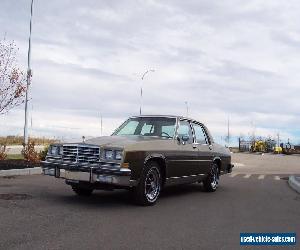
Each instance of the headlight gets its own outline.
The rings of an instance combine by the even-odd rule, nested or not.
[[[123,155],[123,151],[121,150],[116,150],[115,153],[115,159],[117,160],[121,160]]]
[[[57,155],[58,151],[58,147],[56,146],[51,146],[51,149],[50,154],[53,155]]]
[[[52,155],[62,155],[63,149],[63,147],[61,146],[53,145],[49,147],[49,149],[48,153]]]
[[[114,154],[113,150],[106,150],[105,153],[105,158],[110,160],[114,158]]]

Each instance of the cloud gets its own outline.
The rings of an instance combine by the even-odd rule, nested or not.
[[[299,17],[300,4],[296,1],[285,3],[278,1],[252,1],[247,3],[239,0],[233,0],[224,2],[200,1],[95,1],[35,1],[32,43],[32,60],[33,76],[31,89],[33,126],[31,132],[36,135],[74,137],[99,135],[99,117],[101,112],[106,122],[104,133],[109,135],[116,126],[129,116],[138,114],[140,103],[140,87],[143,86],[143,112],[151,114],[173,114],[184,115],[186,111],[185,100],[189,103],[190,115],[205,122],[216,137],[220,138],[227,134],[227,118],[230,117],[231,133],[235,136],[250,134],[252,130],[251,124],[255,123],[256,130],[263,135],[275,135],[280,132],[284,139],[291,138],[296,142],[300,141],[299,122],[299,82],[300,47],[296,44],[300,40]],[[26,59],[28,42],[30,1],[4,0],[0,12],[0,21],[1,31],[9,40],[15,40],[19,48],[19,62],[26,70]],[[1,134],[22,134],[23,120],[23,112],[21,108],[5,116],[0,117]],[[147,75],[143,82],[140,77],[148,68],[154,68],[155,72]]]

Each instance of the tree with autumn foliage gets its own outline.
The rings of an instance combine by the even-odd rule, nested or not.
[[[14,42],[9,42],[5,40],[0,41],[0,115],[8,112],[15,107],[25,102],[26,82],[26,77],[23,71],[18,68],[17,63],[16,57],[18,49]]]

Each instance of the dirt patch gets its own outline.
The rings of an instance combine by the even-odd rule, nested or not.
[[[31,199],[32,197],[31,195],[23,194],[8,193],[6,194],[0,194],[0,200],[24,200]]]
[[[289,177],[287,176],[285,177],[280,177],[281,180],[284,180],[288,181],[289,179]]]
[[[0,170],[18,169],[23,169],[27,168],[40,167],[40,164],[38,163],[32,163],[24,160],[20,160],[10,159],[8,160],[4,160],[0,161]]]
[[[11,175],[13,176],[2,176],[2,178],[7,179],[15,179],[17,177],[15,176]]]

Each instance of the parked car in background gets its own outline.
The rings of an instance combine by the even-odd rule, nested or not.
[[[163,188],[170,185],[198,182],[202,182],[205,190],[212,193],[218,189],[220,175],[231,172],[233,167],[229,149],[215,143],[206,126],[200,122],[189,118],[178,116],[137,116],[127,119],[112,135],[92,139],[79,143],[52,144],[43,164],[43,174],[65,179],[66,184],[70,185],[77,195],[89,195],[96,189],[115,189],[120,188],[127,189],[133,192],[136,202],[142,205],[153,205],[157,200]]]

